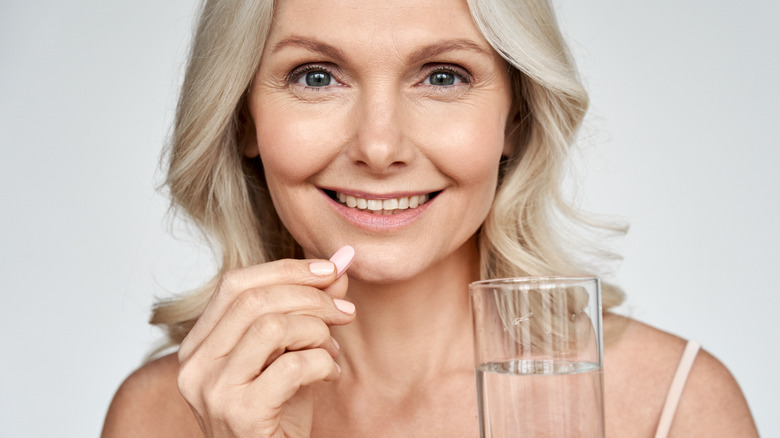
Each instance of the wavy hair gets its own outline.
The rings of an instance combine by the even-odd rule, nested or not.
[[[206,0],[202,5],[179,98],[172,134],[164,156],[168,169],[166,181],[173,211],[183,213],[200,229],[221,259],[220,271],[204,286],[173,298],[160,301],[154,306],[150,322],[166,329],[169,345],[179,344],[197,320],[221,278],[229,270],[283,258],[301,256],[301,250],[279,219],[267,190],[261,160],[244,158],[240,148],[247,124],[246,95],[259,63],[273,17],[273,0]],[[517,129],[512,135],[514,153],[503,161],[496,199],[480,232],[481,276],[487,278],[528,275],[577,274],[594,272],[572,253],[572,242],[563,231],[575,224],[589,228],[600,228],[568,204],[561,191],[566,158],[586,112],[588,101],[548,0],[467,0],[475,22],[493,48],[509,62]],[[622,302],[620,290],[606,286],[603,292],[604,309]]]

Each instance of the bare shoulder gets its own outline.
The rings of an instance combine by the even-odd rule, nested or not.
[[[671,384],[683,354],[687,341],[679,337],[635,320],[617,315],[609,314],[604,317],[605,333],[604,359],[605,363],[605,407],[607,418],[608,436],[654,436]],[[696,356],[683,390],[670,432],[669,437],[738,437],[758,436],[748,405],[736,380],[726,367],[713,355],[702,348]]]
[[[729,370],[715,357],[705,350],[701,350],[694,362],[683,393],[671,431],[669,436],[690,437],[703,436],[701,437],[759,437],[750,409],[739,385]]]
[[[188,405],[178,392],[177,379],[179,364],[175,354],[169,354],[146,364],[130,375],[119,388],[109,408],[102,433],[102,438],[143,437],[195,437],[202,436],[196,420]]]

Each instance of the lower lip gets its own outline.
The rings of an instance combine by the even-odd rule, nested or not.
[[[415,208],[405,209],[391,215],[375,214],[368,210],[364,210],[348,207],[334,200],[322,191],[323,195],[341,216],[350,223],[361,228],[372,231],[385,231],[403,228],[418,219],[440,195],[428,200],[427,202]]]

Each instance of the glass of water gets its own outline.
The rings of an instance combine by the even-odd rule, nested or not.
[[[505,438],[527,437],[578,438],[604,437],[602,344],[600,288],[599,279],[590,277],[527,277],[479,281],[469,285],[474,334],[480,437]]]

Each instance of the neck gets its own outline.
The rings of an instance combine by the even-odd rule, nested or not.
[[[417,276],[398,283],[381,285],[364,283],[350,279],[348,299],[354,302],[358,310],[356,320],[347,326],[331,328],[342,347],[340,361],[345,371],[357,381],[375,382],[380,381],[396,386],[404,380],[409,384],[444,373],[471,367],[473,359],[472,334],[468,296],[468,283],[477,279],[479,274],[479,256],[475,239],[470,239],[454,253]]]

